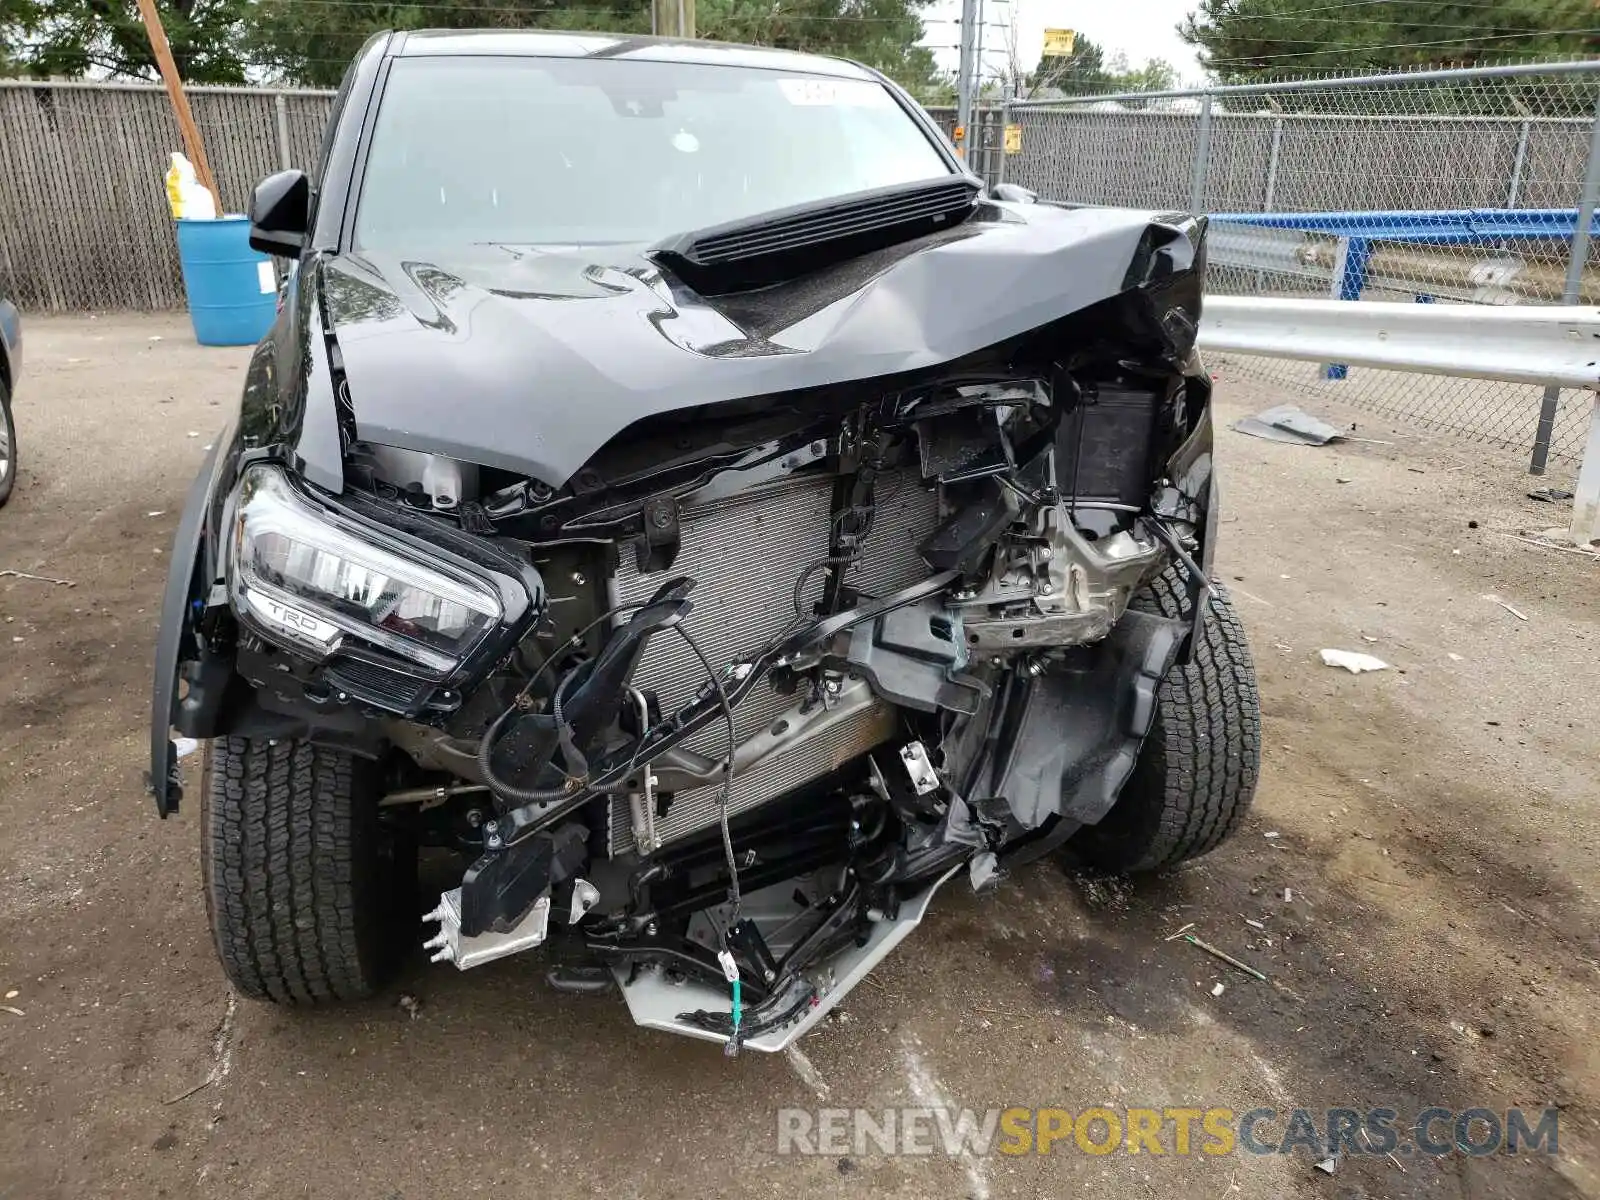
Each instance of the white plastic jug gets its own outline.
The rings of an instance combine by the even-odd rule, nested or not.
[[[199,182],[193,166],[183,153],[172,153],[166,177],[166,188],[173,219],[195,219],[208,220],[217,218],[216,198]]]

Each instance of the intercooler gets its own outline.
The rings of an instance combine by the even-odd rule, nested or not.
[[[693,610],[685,625],[717,669],[756,653],[794,620],[793,591],[803,569],[828,555],[833,480],[825,476],[770,484],[685,511],[680,516],[680,551],[670,573],[694,578]],[[937,522],[936,499],[912,470],[880,477],[873,525],[862,554],[845,581],[861,593],[880,596],[917,582],[929,572],[914,548]],[[895,717],[886,705],[874,705],[734,777],[729,814],[738,814],[840,766],[893,734]],[[707,681],[705,669],[683,638],[667,630],[651,639],[634,679],[634,686],[658,695],[662,712],[671,713],[691,699]],[[657,838],[667,843],[717,823],[723,788],[719,782],[677,793],[665,817],[656,821]],[[800,698],[778,693],[763,680],[734,711],[736,738],[741,744]],[[627,556],[613,580],[613,604],[647,600],[669,574],[640,574]],[[614,857],[635,848],[629,800],[620,796],[611,803],[608,849]],[[719,719],[688,743],[688,748],[719,761],[726,754],[726,725]],[[809,578],[802,605],[808,615],[821,595],[827,573],[820,569]]]

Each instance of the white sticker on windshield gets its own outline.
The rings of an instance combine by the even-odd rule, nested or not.
[[[274,294],[277,289],[277,283],[273,266],[269,260],[257,263],[258,286],[261,294]]]
[[[869,81],[814,78],[780,79],[776,82],[791,104],[805,106],[887,107],[894,103],[884,87]]]

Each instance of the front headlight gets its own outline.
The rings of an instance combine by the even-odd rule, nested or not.
[[[399,655],[442,677],[459,665],[500,623],[504,609],[499,595],[486,582],[438,564],[424,564],[408,554],[409,548],[377,531],[335,517],[299,495],[278,468],[258,464],[244,473],[233,505],[227,564],[228,589],[236,611],[272,638],[306,650],[320,660],[338,650],[348,636]]]

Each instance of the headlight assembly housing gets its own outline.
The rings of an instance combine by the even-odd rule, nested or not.
[[[275,465],[259,464],[245,470],[231,505],[226,547],[226,574],[231,605],[240,619],[268,639],[319,663],[344,650],[377,651],[380,658],[396,658],[428,678],[446,680],[508,622],[521,617],[530,604],[526,586],[508,575],[468,570],[454,555],[438,554],[307,497]]]

